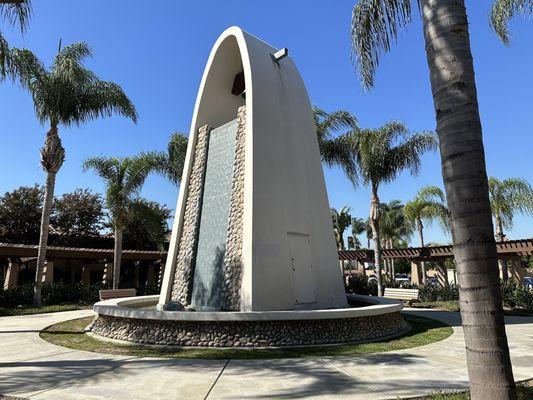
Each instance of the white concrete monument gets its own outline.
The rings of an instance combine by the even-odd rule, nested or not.
[[[286,49],[279,50],[236,27],[230,27],[218,38],[210,54],[196,101],[170,245],[159,302],[160,306],[179,303],[199,311],[257,311],[339,308],[347,306],[332,228],[326,190],[310,103],[303,81]]]

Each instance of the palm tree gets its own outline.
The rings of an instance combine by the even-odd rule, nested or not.
[[[348,136],[354,132],[358,131],[357,119],[353,115],[346,111],[337,111],[328,113],[318,107],[314,107],[313,112],[320,153],[323,162],[329,166],[337,166],[344,170],[347,176],[350,180],[356,173],[356,165],[355,165]]]
[[[141,157],[145,157],[151,164],[151,169],[163,176],[177,186],[179,185],[181,179],[184,166],[188,143],[188,138],[182,133],[176,132],[171,134],[171,135],[166,152],[158,151],[149,152],[141,154]]]
[[[86,171],[91,169],[104,180],[106,187],[106,205],[110,213],[111,220],[111,224],[114,230],[114,257],[113,280],[113,289],[118,289],[119,285],[121,264],[123,231],[127,220],[128,210],[132,202],[138,194],[147,177],[151,166],[144,157],[134,157],[120,158],[99,156],[86,159],[83,163],[83,170]]]
[[[505,399],[516,398],[516,393],[505,330],[498,274],[496,245],[493,235],[484,152],[468,26],[468,21],[464,0],[421,0],[416,3],[422,18],[426,52],[440,144],[442,171],[451,221],[454,252],[458,273],[461,315],[464,322],[464,330],[471,395],[472,399]],[[394,0],[385,2],[378,0],[359,0],[353,8],[351,35],[353,54],[363,86],[368,89],[372,88],[381,53],[390,51],[391,44],[396,42],[399,32],[411,22],[412,9],[410,0]]]
[[[28,0],[23,0],[15,2],[0,2],[0,19],[6,20],[8,24],[14,26],[18,24],[22,33],[25,31],[31,16],[31,2]],[[0,80],[10,77],[14,79],[18,77],[20,65],[15,64],[11,57],[11,52],[7,41],[0,31]]]
[[[502,181],[494,177],[489,177],[489,191],[491,210],[495,225],[495,236],[497,241],[504,241],[506,237],[503,229],[512,230],[513,220],[515,213],[521,213],[529,215],[533,215],[533,189],[527,181],[521,178],[509,178]],[[508,276],[507,261],[502,258],[501,264],[503,280],[507,280]]]
[[[516,15],[521,14],[525,16],[533,14],[533,0],[495,0],[492,6],[490,14],[490,24],[502,41],[507,47],[510,43],[510,34],[508,28],[509,21]]]
[[[398,200],[394,200],[388,203],[381,203],[380,205],[381,221],[379,226],[380,230],[381,246],[390,249],[395,247],[399,241],[411,237],[412,229],[406,222],[404,215],[404,205]],[[394,259],[391,259],[388,267],[390,276],[394,279]]]
[[[58,52],[50,69],[46,68],[30,50],[13,48],[10,53],[14,63],[25,66],[20,71],[19,78],[21,85],[32,94],[36,115],[40,122],[49,126],[44,146],[41,150],[41,164],[47,175],[43,210],[42,214],[34,296],[34,305],[40,306],[41,281],[45,260],[51,210],[53,199],[56,175],[63,164],[65,153],[58,132],[59,124],[68,127],[99,118],[120,114],[137,122],[137,114],[134,106],[118,84],[99,80],[94,73],[83,66],[84,59],[93,55],[90,48],[86,42],[77,42],[63,48],[60,43]]]
[[[352,221],[352,217],[349,213],[350,211],[350,207],[344,206],[338,211],[334,208],[330,209],[333,225],[335,239],[339,250],[345,249],[344,239],[343,236],[345,231],[350,225]]]
[[[413,200],[406,203],[403,211],[406,221],[411,224],[412,228],[417,230],[419,237],[420,247],[425,247],[423,231],[424,223],[429,225],[435,220],[439,220],[441,225],[445,231],[449,231],[449,215],[444,194],[442,190],[435,186],[425,186],[419,190],[417,194]],[[426,278],[425,262],[422,262],[422,280],[425,285],[427,277]]]
[[[355,249],[359,249],[363,246],[362,245],[358,236],[363,233],[366,232],[367,226],[367,224],[365,220],[361,218],[359,218],[353,217],[351,223],[351,231],[353,240],[353,244]]]
[[[356,182],[360,179],[363,183],[371,187],[371,197],[369,221],[372,232],[374,247],[375,266],[378,290],[378,296],[382,296],[381,269],[381,243],[379,223],[381,218],[380,203],[378,193],[380,185],[394,180],[400,172],[406,169],[410,170],[411,174],[417,175],[420,165],[420,158],[423,153],[436,148],[436,138],[431,132],[410,133],[405,125],[399,122],[390,122],[377,129],[365,129],[354,135],[349,136],[353,157],[356,164],[356,174],[352,176],[352,181]]]

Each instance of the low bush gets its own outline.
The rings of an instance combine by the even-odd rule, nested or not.
[[[529,312],[533,312],[533,290],[529,289],[513,280],[509,280],[501,283],[502,301],[504,306],[513,309],[517,308],[525,310]]]
[[[443,286],[439,285],[423,285],[419,286],[419,300],[422,302],[426,302],[449,301],[458,300],[459,296],[458,287],[454,284],[448,284]]]

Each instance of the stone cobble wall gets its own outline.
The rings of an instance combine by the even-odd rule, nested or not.
[[[237,120],[237,127],[235,153],[233,179],[232,178],[230,205],[226,249],[224,257],[224,278],[222,291],[223,295],[223,303],[222,310],[240,311],[240,294],[242,271],[243,218],[244,198],[245,151],[246,117],[246,107],[243,106],[238,109]]]
[[[194,259],[198,237],[197,233],[200,219],[200,211],[205,175],[208,141],[211,128],[206,125],[199,129],[194,151],[194,159],[191,173],[189,177],[187,197],[181,233],[179,240],[179,248],[173,282],[171,299],[177,301],[183,305],[187,305],[190,298],[190,294],[194,273],[193,269]]]
[[[408,325],[400,313],[396,312],[388,314],[340,319],[271,321],[234,321],[198,322],[133,319],[98,315],[91,328],[93,333],[107,338],[145,344],[211,347],[270,347],[348,343],[352,342],[373,340],[401,333],[408,329]]]

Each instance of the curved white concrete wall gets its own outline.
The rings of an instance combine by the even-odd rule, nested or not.
[[[201,82],[191,127],[189,144],[160,300],[160,305],[169,301],[186,195],[186,188],[193,158],[192,154],[198,129],[205,124],[217,127],[235,118],[238,107],[246,103],[247,120],[245,169],[243,275],[241,291],[241,307],[242,311],[263,310],[288,310],[298,308],[320,308],[343,307],[346,302],[331,223],[324,179],[309,99],[303,82],[291,58],[285,58],[278,63],[274,62],[271,56],[277,49],[236,27],[231,27],[222,34],[213,47]],[[230,93],[235,75],[244,70],[246,89],[246,100]]]

